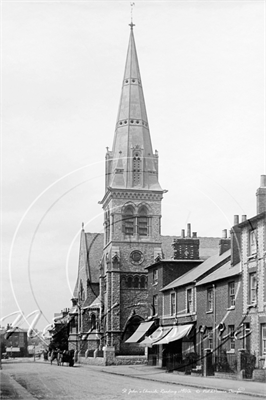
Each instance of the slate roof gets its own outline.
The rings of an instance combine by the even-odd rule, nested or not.
[[[85,271],[86,276],[86,280],[89,279],[91,283],[98,283],[99,279],[100,271],[99,266],[102,256],[104,244],[104,237],[103,233],[86,233],[83,230],[81,234],[80,250],[80,254],[82,251],[85,255],[86,273]],[[73,297],[76,298],[78,297],[79,283],[81,271],[80,260],[79,261],[79,268],[76,282],[75,287],[73,293]],[[84,234],[85,236],[85,242],[84,239]]]
[[[100,308],[101,304],[100,297],[99,295],[88,307],[88,308],[92,308],[96,309]]]
[[[173,288],[182,286],[193,282],[199,279],[200,277],[219,264],[228,261],[227,258],[230,259],[231,251],[230,249],[221,255],[217,254],[211,257],[206,260],[201,264],[185,274],[175,280],[163,288],[162,291],[164,291]]]
[[[93,300],[89,297],[86,298],[82,306],[83,309],[87,308],[91,308],[93,304],[93,308],[98,308],[100,304],[100,300],[99,295],[97,298],[96,296],[94,300]],[[99,305],[98,303],[99,301]]]
[[[129,161],[132,156],[132,149],[138,145],[142,150],[143,164],[143,178],[142,187],[149,190],[163,191],[158,181],[158,175],[156,171],[156,163],[157,157],[153,153],[143,90],[134,37],[133,29],[131,29],[121,94],[117,120],[112,150],[112,152],[108,152],[108,164],[107,187],[118,188],[134,188],[129,173]],[[151,171],[154,173],[147,173]]]
[[[100,272],[99,265],[102,257],[104,244],[104,237],[103,233],[85,233],[87,248],[89,273],[90,277],[90,281],[93,283],[99,282],[99,278]]]
[[[230,260],[215,271],[203,279],[199,281],[196,285],[197,286],[203,285],[209,283],[219,280],[225,279],[232,276],[239,275],[241,274],[241,265],[240,263],[232,267],[231,264],[231,260]]]

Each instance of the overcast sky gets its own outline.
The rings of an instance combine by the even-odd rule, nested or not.
[[[2,316],[21,309],[26,315],[39,308],[44,313],[38,327],[42,328],[51,321],[53,314],[70,305],[78,267],[79,235],[83,221],[88,232],[102,232],[103,224],[102,208],[98,203],[104,195],[104,164],[106,148],[112,145],[129,37],[130,1],[2,1],[2,77],[3,257],[2,267],[3,297]],[[189,221],[199,236],[221,236],[223,229],[231,229],[234,214],[254,216],[256,212],[256,190],[265,171],[265,1],[135,1],[134,13],[134,31],[153,146],[159,153],[159,178],[162,188],[169,191],[164,196],[162,208],[162,234],[178,236]]]

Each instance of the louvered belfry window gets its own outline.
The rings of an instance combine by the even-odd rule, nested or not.
[[[124,231],[125,235],[133,235],[134,233],[134,213],[132,207],[127,207],[123,216],[123,223]]]
[[[142,207],[139,212],[138,221],[138,234],[141,236],[147,236],[148,234],[148,222],[147,211],[145,207]]]
[[[135,152],[133,155],[133,186],[139,186],[141,183],[141,160],[139,152]]]

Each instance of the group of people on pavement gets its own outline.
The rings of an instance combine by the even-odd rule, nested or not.
[[[47,350],[43,351],[43,357],[45,361],[46,361],[50,360],[51,365],[55,359],[57,361],[57,365],[62,365],[67,362],[69,366],[74,366],[74,350],[62,350],[58,348],[53,349],[49,348],[49,350]]]

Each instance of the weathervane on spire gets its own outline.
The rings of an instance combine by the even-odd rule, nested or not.
[[[131,9],[131,23],[129,25],[133,31],[133,26],[135,26],[135,24],[133,24],[133,8],[135,5],[135,3],[130,3]]]

